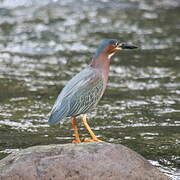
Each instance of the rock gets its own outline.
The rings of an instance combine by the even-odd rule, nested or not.
[[[102,142],[104,143],[90,143],[70,144],[58,145],[36,146],[28,148],[12,154],[0,161],[0,179],[3,180],[65,180],[63,179],[72,180],[168,180],[168,177],[167,177],[140,155],[126,147],[122,145],[112,144]]]

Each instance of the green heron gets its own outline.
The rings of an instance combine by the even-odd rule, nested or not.
[[[71,142],[77,143],[81,142],[79,135],[78,130],[76,123],[76,116],[83,114],[82,121],[92,138],[93,139],[86,139],[83,141],[93,141],[98,142],[102,141],[98,139],[93,132],[87,122],[87,113],[93,109],[97,104],[101,98],[106,88],[108,80],[109,69],[111,58],[114,54],[124,49],[132,49],[137,48],[136,46],[127,44],[125,43],[121,43],[117,40],[113,39],[104,39],[100,44],[89,66],[88,66],[83,70],[77,74],[68,82],[59,95],[52,109],[49,119],[49,124],[52,125],[56,124],[62,121],[67,117],[71,117],[72,126],[74,130],[75,139]]]

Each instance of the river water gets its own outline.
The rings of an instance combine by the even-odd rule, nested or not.
[[[102,39],[113,38],[126,42],[134,43],[140,47],[137,51],[124,51],[115,56],[112,61],[108,87],[98,106],[89,116],[89,123],[99,138],[108,142],[124,144],[142,155],[168,175],[175,180],[180,179],[180,53],[180,20],[180,2],[176,0],[97,0],[88,1],[84,0],[75,1],[75,0],[54,1],[46,0],[0,0],[0,157],[2,158],[15,151],[31,146],[58,143],[70,143],[72,139],[72,130],[70,120],[66,121],[62,124],[51,127],[47,124],[48,114],[59,92],[70,78],[89,64],[97,46]],[[78,123],[82,138],[87,137],[87,133],[79,119]]]

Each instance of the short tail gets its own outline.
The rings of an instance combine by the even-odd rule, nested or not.
[[[64,107],[60,108],[62,109],[57,109],[53,111],[52,109],[52,111],[49,118],[48,123],[50,125],[54,125],[58,123],[63,121],[63,119],[67,116],[68,112],[66,108]]]

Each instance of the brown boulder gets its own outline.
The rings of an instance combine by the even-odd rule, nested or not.
[[[12,154],[0,161],[0,179],[3,180],[62,180],[66,179],[71,180],[168,180],[168,177],[166,176],[153,166],[145,159],[140,155],[126,147],[122,145],[112,144],[102,142],[104,143],[88,143],[56,145],[38,146],[31,147]]]

